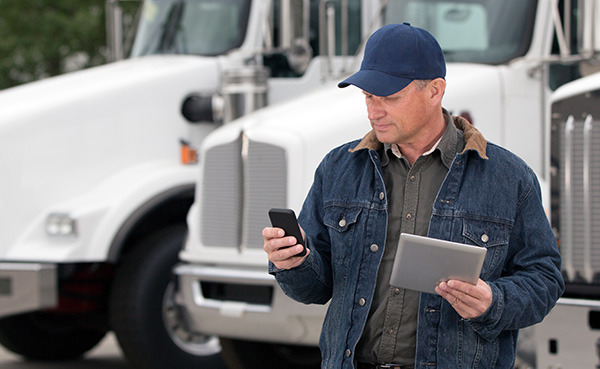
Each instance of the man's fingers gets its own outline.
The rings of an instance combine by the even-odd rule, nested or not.
[[[436,288],[436,292],[449,302],[462,317],[466,319],[473,318],[481,315],[488,309],[491,304],[492,299],[492,295],[490,287],[480,279],[477,286],[467,283],[454,280],[446,282],[441,282]]]
[[[301,245],[295,245],[295,246],[287,248],[279,249],[278,250],[271,253],[271,258],[270,256],[271,261],[280,261],[288,259],[294,257],[303,250],[303,246]]]
[[[279,238],[283,237],[285,233],[283,229],[279,228],[271,227],[265,227],[262,232],[263,238],[266,240],[275,238]]]
[[[299,265],[304,259],[303,257],[296,257],[297,254],[301,252],[303,248],[293,236],[284,237],[285,232],[280,228],[267,227],[263,229],[262,233],[264,240],[264,249],[268,255],[268,259],[279,269],[289,269]]]
[[[285,232],[280,228],[270,228],[268,227],[263,229],[263,237],[265,242],[264,246],[267,253],[278,250],[278,249],[295,245],[298,243],[294,236],[284,237]]]

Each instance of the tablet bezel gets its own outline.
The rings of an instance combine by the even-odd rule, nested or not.
[[[482,247],[409,234],[401,233],[389,283],[393,286],[435,294],[435,287],[439,282],[454,279],[470,283],[475,285],[478,281],[484,261],[487,249]]]

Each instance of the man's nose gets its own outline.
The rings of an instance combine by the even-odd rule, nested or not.
[[[367,102],[368,119],[371,120],[375,120],[381,118],[386,114],[384,108],[383,110],[381,102],[376,98],[378,97],[374,97]]]

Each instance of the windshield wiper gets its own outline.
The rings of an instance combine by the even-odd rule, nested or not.
[[[161,53],[167,53],[170,49],[175,43],[177,35],[180,25],[182,17],[185,4],[184,0],[180,0],[173,5],[169,11],[169,14],[163,28],[162,34],[160,38],[160,42],[157,50]]]

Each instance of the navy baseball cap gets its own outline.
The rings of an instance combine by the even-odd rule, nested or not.
[[[438,78],[445,78],[446,72],[446,66],[443,52],[437,40],[427,31],[421,28],[411,26],[409,23],[386,25],[373,33],[367,42],[362,63],[359,71],[338,84],[340,88],[354,85],[371,94],[378,96],[389,96],[403,89],[414,80],[426,80]]]

